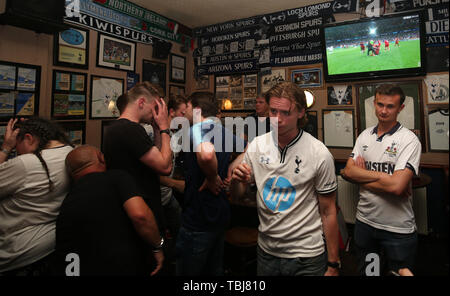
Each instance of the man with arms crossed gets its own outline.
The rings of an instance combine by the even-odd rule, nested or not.
[[[257,206],[260,223],[259,228],[257,258],[257,274],[262,276],[273,275],[337,275],[340,266],[338,250],[338,230],[335,191],[337,187],[333,157],[323,144],[301,128],[305,123],[306,98],[303,91],[292,82],[282,82],[270,89],[266,94],[270,116],[277,118],[277,129],[256,138],[249,145],[245,153],[243,162],[233,169],[231,185],[232,195],[242,196],[248,183],[255,179],[257,187]],[[324,233],[326,242],[323,240]]]
[[[399,86],[386,84],[378,87],[375,91],[375,112],[378,119],[378,125],[368,128],[361,133],[357,140],[353,151],[343,171],[343,177],[353,182],[360,184],[360,198],[357,209],[354,238],[358,251],[359,270],[361,274],[365,274],[366,266],[366,256],[370,253],[380,254],[380,248],[384,249],[389,269],[401,275],[412,275],[410,270],[413,264],[417,245],[417,238],[416,227],[412,205],[412,192],[411,181],[413,176],[418,174],[421,152],[421,145],[416,135],[397,121],[397,117],[404,107],[405,95]]]

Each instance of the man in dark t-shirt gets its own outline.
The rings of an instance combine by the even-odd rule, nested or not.
[[[121,102],[123,110],[119,119],[106,129],[102,146],[106,161],[107,169],[119,169],[124,170],[131,174],[135,181],[139,192],[153,212],[161,232],[164,227],[160,191],[159,175],[169,175],[172,167],[172,152],[170,148],[170,135],[167,106],[160,97],[160,91],[158,87],[147,82],[143,82],[135,85],[126,95],[126,104]],[[149,137],[141,123],[153,124],[155,144]],[[160,141],[161,149],[157,148]]]
[[[63,202],[56,223],[56,234],[55,273],[61,275],[65,274],[67,266],[66,258],[67,254],[77,254],[79,262],[79,275],[150,275],[152,271],[148,259],[152,252],[152,247],[159,247],[161,240],[154,217],[151,211],[140,196],[133,178],[127,172],[120,170],[112,170],[106,171],[103,155],[99,150],[91,146],[84,145],[73,150],[66,158],[66,163],[73,179],[74,183],[69,193]],[[152,254],[157,257],[163,257],[161,250],[157,250]],[[162,260],[156,260],[160,263],[154,272],[158,272],[162,265]]]

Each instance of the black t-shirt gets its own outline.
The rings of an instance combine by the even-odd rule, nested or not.
[[[107,169],[119,169],[124,170],[131,174],[137,184],[140,194],[151,208],[156,219],[160,230],[164,227],[163,223],[159,175],[153,170],[138,160],[154,146],[153,142],[144,129],[140,124],[124,119],[120,119],[108,126],[104,134],[102,147],[105,158]]]
[[[124,171],[116,170],[112,170],[102,173],[91,173],[78,180],[72,187],[62,204],[56,223],[56,274],[65,274],[65,268],[71,262],[65,262],[66,254],[75,253],[79,256],[80,268],[80,275],[149,275],[151,271],[146,259],[151,249],[144,240],[139,237],[123,207],[124,203],[129,199],[138,195],[136,184],[131,176]]]

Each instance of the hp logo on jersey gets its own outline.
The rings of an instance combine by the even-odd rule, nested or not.
[[[286,178],[279,176],[278,177],[274,177],[266,181],[264,186],[263,193],[263,200],[265,204],[269,209],[273,211],[277,211],[281,212],[290,208],[295,200],[296,190]]]

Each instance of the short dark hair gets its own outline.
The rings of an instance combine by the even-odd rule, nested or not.
[[[265,93],[265,98],[268,105],[270,102],[270,98],[272,97],[285,98],[289,100],[296,105],[297,109],[300,111],[303,109],[307,110],[306,96],[303,90],[298,86],[294,83],[286,81],[283,81],[273,86],[270,90]],[[297,124],[300,129],[305,126],[307,122],[306,116],[304,116],[300,119],[299,119]]]
[[[181,95],[171,95],[169,98],[169,100],[167,106],[168,110],[172,109],[175,111],[178,109],[181,104],[187,104],[187,101],[185,97]]]
[[[402,105],[404,103],[405,99],[405,95],[401,87],[396,84],[382,84],[378,86],[375,91],[375,97],[376,95],[376,94],[392,96],[399,95],[400,97],[400,105]]]
[[[192,108],[200,108],[202,112],[202,116],[205,118],[218,115],[217,114],[218,110],[214,94],[210,92],[194,92],[189,96],[188,101],[190,101],[192,105]]]
[[[123,93],[123,94],[119,96],[116,102],[116,105],[118,109],[120,114],[122,114],[124,110],[128,103],[128,97],[127,93]]]
[[[152,84],[147,81],[143,81],[145,82],[138,83],[129,90],[127,94],[127,105],[137,100],[137,99],[142,96],[146,96],[149,100],[151,97],[158,98],[163,97],[163,89],[158,85]]]

